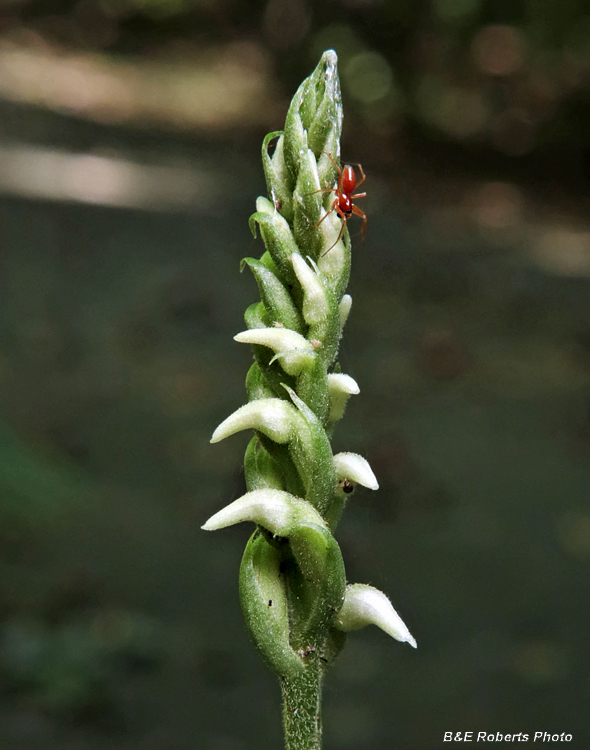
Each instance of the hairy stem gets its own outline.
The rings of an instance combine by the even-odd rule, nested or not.
[[[280,680],[283,700],[283,719],[285,742],[285,750],[320,750],[322,743],[321,701],[322,681],[322,672],[319,659],[312,656],[307,657],[311,660],[306,669],[291,677],[285,677]]]

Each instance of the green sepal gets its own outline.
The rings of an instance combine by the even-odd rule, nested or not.
[[[339,493],[334,493],[333,497],[327,510],[324,515],[324,519],[332,531],[334,532],[339,522],[347,502],[348,498]]]
[[[281,676],[293,675],[304,670],[303,660],[293,649],[289,641],[289,614],[283,576],[280,571],[281,556],[279,551],[267,542],[263,535],[256,531],[249,540],[241,562],[239,582],[242,610],[247,629],[252,640],[272,671]]]
[[[278,395],[268,386],[257,362],[255,362],[248,371],[246,378],[246,388],[249,401],[252,401],[264,398],[272,398]]]
[[[313,505],[322,516],[328,509],[333,495],[336,482],[331,446],[321,422],[311,409],[306,405],[288,385],[282,384],[300,413],[302,418],[295,428],[296,434],[289,444],[289,449],[294,463],[298,470],[305,488],[305,499]]]
[[[277,463],[262,445],[258,437],[254,436],[250,441],[247,448],[244,460],[244,465],[246,485],[249,492],[260,489],[275,489],[284,490],[283,486],[282,475]]]
[[[262,211],[257,211],[250,218],[250,227],[255,237],[257,223],[266,248],[276,265],[278,278],[293,294],[296,304],[300,298],[300,286],[295,274],[290,258],[293,253],[298,253],[299,249],[296,243],[291,230],[285,218],[276,212],[272,214]]]
[[[300,397],[314,413],[324,427],[327,425],[330,411],[330,402],[327,375],[325,365],[321,356],[316,356],[312,367],[304,369],[299,376],[297,382],[297,392]]]
[[[271,323],[267,312],[263,303],[259,302],[250,305],[246,310],[244,314],[244,319],[248,329],[267,328]]]
[[[276,360],[272,361],[274,357],[273,351],[263,345],[253,345],[252,350],[262,378],[265,384],[266,395],[261,397],[276,397],[284,399],[286,395],[281,383],[286,382],[295,387],[295,378],[285,373]],[[263,303],[259,302],[251,305],[247,308],[244,317],[247,329],[268,328],[272,323]]]
[[[322,274],[322,277],[326,282],[324,286],[328,300],[328,315],[323,319],[309,327],[308,336],[309,340],[317,340],[323,344],[317,351],[317,352],[325,368],[330,367],[334,361],[337,355],[342,331],[340,322],[340,318],[337,300],[329,285]]]
[[[338,276],[334,279],[333,284],[334,294],[337,300],[341,300],[348,286],[351,272],[351,259],[352,257],[350,236],[348,226],[346,226],[342,237],[345,250],[344,257],[344,261],[339,272]]]
[[[302,497],[305,493],[305,488],[295,465],[288,445],[282,445],[274,442],[262,433],[258,433],[259,440],[268,453],[274,459],[280,470],[284,485],[284,489],[288,492],[298,497]]]
[[[308,131],[313,121],[318,105],[318,97],[321,97],[323,87],[318,79],[317,75],[321,62],[309,77],[305,79],[301,86],[302,92],[299,108],[299,114],[303,128]]]
[[[273,396],[285,399],[285,392],[283,388],[283,383],[287,383],[294,388],[296,381],[294,376],[288,375],[281,367],[272,350],[267,347],[260,345],[253,345],[252,349],[256,362],[265,381],[268,390],[271,391]]]
[[[249,266],[257,282],[260,294],[268,316],[272,319],[272,323],[279,323],[286,327],[305,335],[307,327],[300,312],[295,305],[288,291],[278,278],[259,260],[249,257],[242,259],[241,268]]]
[[[270,133],[264,138],[262,146],[262,158],[268,194],[274,206],[288,221],[292,221],[293,212],[292,205],[292,191],[293,185],[289,185],[289,180],[283,154],[284,137],[282,131],[275,131]],[[273,138],[279,138],[272,158],[268,151],[268,147]]]
[[[325,151],[330,152],[336,161],[339,154],[339,145],[342,127],[343,110],[336,55],[333,51],[328,51],[323,54],[318,65],[308,80],[311,84],[308,89],[309,93],[315,92],[315,97],[310,96],[309,101],[314,103],[314,109],[311,122],[307,119],[305,101],[302,110],[303,123],[307,130],[309,147],[316,152]]]
[[[260,262],[271,272],[278,277],[279,273],[275,263],[268,251],[265,251],[261,257]]]
[[[346,584],[345,570],[340,547],[328,528],[305,522],[289,538],[290,548],[299,571],[299,575],[290,569],[290,600],[292,615],[291,642],[295,645],[308,642],[318,643],[342,605]]]
[[[292,100],[286,117],[283,141],[283,147],[284,159],[290,183],[294,186],[296,183],[299,170],[299,163],[301,154],[306,153],[308,148],[307,133],[301,120],[300,110],[307,82],[307,78],[299,87]]]
[[[318,192],[319,186],[315,158],[312,151],[307,151],[300,155],[298,176],[295,191],[293,231],[296,243],[301,248],[305,248],[308,255],[316,260],[325,249],[323,236],[318,226],[321,218],[322,195]]]

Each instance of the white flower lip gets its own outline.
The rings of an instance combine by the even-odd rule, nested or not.
[[[348,401],[351,395],[357,395],[360,391],[359,386],[353,378],[347,375],[340,373],[331,373],[327,375],[328,382],[330,405],[330,411],[329,418],[332,423],[342,418]]]
[[[240,431],[247,429],[258,429],[274,441],[278,443],[287,443],[291,436],[294,424],[294,419],[298,414],[294,407],[285,400],[277,398],[266,398],[253,401],[239,408],[218,426],[211,439],[211,443],[216,443]]]
[[[360,389],[356,381],[350,376],[343,373],[330,373],[327,375],[330,392],[342,393],[352,395],[357,395],[360,393]]]
[[[274,328],[259,328],[247,330],[234,336],[234,340],[241,343],[256,344],[268,347],[274,351],[284,370],[291,375],[298,375],[314,355],[314,349],[313,344],[300,334],[290,329],[272,327]]]
[[[376,625],[398,641],[409,643],[413,648],[417,648],[417,643],[385,594],[371,586],[363,584],[352,584],[347,587],[344,598],[344,602],[336,620],[336,627],[344,631],[356,630],[370,624]]]
[[[249,492],[215,514],[202,526],[203,530],[211,531],[220,529],[246,521],[251,521],[259,524],[276,535],[283,536],[288,536],[295,528],[303,523],[310,523],[324,527],[325,523],[317,511],[306,501],[282,490],[270,489],[263,489]]]
[[[337,479],[348,479],[372,490],[377,490],[379,487],[377,480],[369,464],[365,458],[357,454],[353,453],[344,452],[335,455],[333,458],[335,471]]]
[[[327,317],[329,311],[326,293],[323,285],[316,271],[309,266],[300,254],[294,252],[290,258],[294,268],[296,276],[301,284],[304,294],[303,308],[302,310],[305,321],[310,325],[315,324],[323,320]]]

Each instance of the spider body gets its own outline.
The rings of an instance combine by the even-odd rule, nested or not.
[[[355,171],[352,165],[345,165],[343,169],[339,167],[329,153],[321,151],[327,155],[339,174],[337,187],[316,192],[323,193],[335,192],[335,198],[330,208],[315,226],[319,226],[334,210],[342,221],[341,228],[337,239],[330,248],[322,254],[326,255],[340,240],[347,222],[353,214],[363,219],[362,232],[364,238],[367,221],[367,216],[353,203],[354,199],[366,196],[366,193],[354,193],[355,189],[365,181],[366,177],[361,165],[357,164],[362,178],[357,182]]]

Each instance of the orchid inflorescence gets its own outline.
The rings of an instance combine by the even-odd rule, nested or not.
[[[374,623],[399,641],[417,644],[386,596],[368,584],[347,584],[342,556],[334,532],[346,502],[358,484],[376,491],[378,483],[366,459],[354,453],[332,454],[330,439],[351,395],[360,393],[354,378],[342,373],[336,360],[341,335],[353,301],[346,292],[351,264],[351,241],[336,212],[329,213],[331,194],[324,189],[336,184],[342,122],[342,109],[336,52],[325,51],[314,73],[299,87],[288,110],[284,131],[270,133],[263,141],[262,156],[269,198],[259,197],[250,224],[254,236],[259,228],[266,249],[260,259],[245,258],[241,265],[252,270],[262,298],[245,312],[247,330],[235,336],[236,341],[253,345],[254,361],[245,379],[249,402],[233,413],[213,432],[212,443],[243,430],[255,430],[244,457],[247,493],[210,518],[202,528],[213,531],[248,520],[257,524],[244,553],[240,573],[240,595],[247,628],[261,655],[279,678],[283,692],[285,737],[287,750],[307,750],[321,748],[321,687],[324,676],[343,646],[346,632]]]

